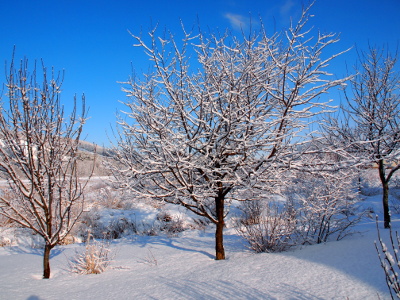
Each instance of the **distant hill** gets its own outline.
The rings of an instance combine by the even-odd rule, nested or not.
[[[85,141],[79,141],[78,150],[79,159],[78,164],[78,173],[80,177],[84,177],[89,176],[93,169],[93,176],[107,176],[111,173],[105,168],[103,164],[105,160],[110,159],[112,152],[108,149],[104,147]],[[0,147],[5,147],[4,143],[0,138]],[[4,174],[0,173],[0,179],[5,179]]]
[[[80,151],[85,151],[98,154],[99,155],[105,156],[109,156],[109,149],[106,148],[93,143],[81,140],[80,142],[79,140],[79,144],[78,146]]]
[[[78,164],[78,171],[80,176],[89,176],[94,164],[93,176],[106,176],[110,175],[108,170],[103,165],[104,160],[108,159],[112,153],[109,149],[106,148],[87,141],[80,141],[78,147],[79,151],[80,161]]]

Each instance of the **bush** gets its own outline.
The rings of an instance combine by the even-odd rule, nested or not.
[[[184,226],[184,222],[182,220],[179,216],[173,216],[169,213],[165,211],[161,211],[157,216],[157,220],[159,223],[160,228],[159,226],[160,231],[164,232],[170,237],[175,236],[179,233],[184,231],[185,230]]]
[[[101,188],[96,191],[98,191],[97,204],[104,208],[115,209],[126,209],[128,208],[125,202],[125,196],[123,192],[123,191],[112,188],[109,184],[106,186]]]
[[[382,186],[381,186],[379,177],[375,169],[367,169],[366,170],[362,170],[360,175],[359,182],[359,189],[361,194],[365,196],[375,196],[381,194],[382,194]]]
[[[351,228],[358,223],[365,213],[365,212],[358,209],[358,202],[357,193],[353,187],[353,178],[345,174],[341,177],[337,176],[329,176],[329,174],[302,174],[287,192],[289,201],[292,210],[296,212],[296,231],[298,235],[299,242],[312,244],[325,242],[332,236],[338,240],[351,233]]]
[[[338,240],[352,233],[351,228],[358,223],[365,214],[363,210],[359,209],[357,193],[354,187],[353,177],[343,173],[341,177],[326,173],[315,174],[301,173],[283,192],[287,197],[281,204],[275,201],[262,200],[244,201],[240,208],[241,214],[237,222],[237,232],[249,243],[249,248],[257,252],[271,252],[284,251],[293,246],[301,244],[307,244],[322,243],[333,237]]]
[[[400,260],[398,254],[400,247],[400,239],[398,234],[396,231],[396,236],[394,239],[392,231],[390,228],[390,250],[386,245],[381,238],[379,229],[378,224],[378,218],[376,217],[377,230],[378,234],[379,244],[375,241],[375,245],[380,261],[382,269],[384,270],[386,282],[392,298],[393,300],[393,291],[397,297],[400,298],[400,280],[399,276],[400,270]]]
[[[294,245],[292,238],[295,228],[295,221],[293,213],[286,207],[280,208],[276,202],[268,202],[268,200],[253,200],[243,202],[241,209],[242,210],[242,214],[237,222],[237,231],[247,242],[249,244],[249,248],[257,253],[264,252],[279,252],[284,251]]]
[[[109,247],[109,243],[96,241],[89,231],[86,242],[84,251],[80,253],[78,252],[70,261],[70,266],[71,272],[79,274],[99,274],[105,271],[111,262],[112,258],[111,251]]]
[[[0,235],[0,247],[12,246],[10,245],[12,245],[12,241],[9,237],[3,236]],[[0,233],[1,235],[1,231]]]
[[[138,230],[135,213],[131,211],[127,211],[110,209],[105,209],[101,210],[97,209],[92,209],[92,210],[83,214],[82,215],[79,226],[78,225],[76,234],[81,236],[83,239],[87,239],[86,233],[90,231],[92,236],[96,239],[117,239],[130,234],[138,234]]]

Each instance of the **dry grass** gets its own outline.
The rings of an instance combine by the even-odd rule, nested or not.
[[[70,261],[70,266],[71,272],[83,275],[90,274],[99,274],[105,271],[108,267],[113,259],[111,251],[109,247],[109,243],[94,240],[89,232],[84,251],[76,254]]]

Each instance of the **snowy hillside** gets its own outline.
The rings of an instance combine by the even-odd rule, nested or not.
[[[78,275],[70,272],[68,262],[78,250],[82,250],[84,244],[76,244],[55,247],[51,260],[52,268],[52,279],[42,281],[42,251],[28,247],[16,246],[0,248],[0,299],[188,299],[386,299],[390,298],[373,242],[377,239],[374,219],[366,219],[356,228],[362,233],[350,236],[340,241],[334,241],[323,244],[307,246],[282,253],[271,253],[255,254],[249,251],[243,241],[233,229],[227,229],[225,239],[228,258],[224,261],[214,261],[214,241],[212,228],[185,231],[176,237],[158,236],[127,236],[112,242],[111,247],[115,256],[110,266],[104,273],[96,275]],[[380,195],[368,196],[364,204],[380,213]],[[400,228],[400,223],[396,221],[392,223],[395,229]],[[388,232],[382,230],[383,237],[387,238]]]

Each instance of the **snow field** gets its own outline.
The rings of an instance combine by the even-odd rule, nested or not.
[[[59,246],[54,250],[52,260],[52,278],[48,280],[41,280],[41,252],[37,250],[8,247],[0,249],[0,280],[1,286],[0,299],[200,299],[347,299],[379,299],[390,299],[373,243],[375,236],[372,222],[363,226],[369,230],[361,235],[356,235],[341,241],[309,246],[305,246],[301,249],[280,253],[271,253],[255,254],[247,250],[240,239],[234,235],[227,234],[225,239],[228,258],[224,261],[214,261],[213,256],[213,232],[187,231],[179,237],[171,238],[158,236],[150,237],[124,238],[111,243],[116,255],[110,269],[99,275],[81,275],[71,274],[68,270],[68,260],[82,245]]]

